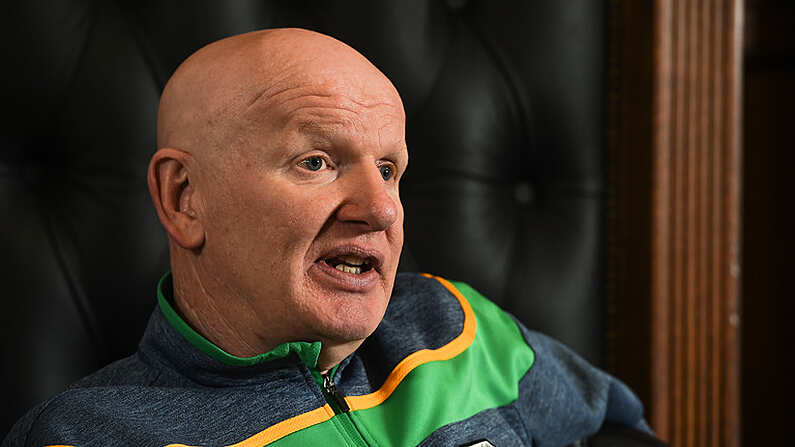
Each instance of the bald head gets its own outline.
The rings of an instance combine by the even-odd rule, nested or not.
[[[231,37],[209,44],[196,52],[180,65],[167,84],[162,95],[158,114],[157,147],[173,147],[194,154],[211,149],[224,148],[233,137],[253,119],[261,118],[264,109],[314,87],[324,94],[338,92],[354,101],[400,101],[396,91],[389,80],[362,55],[347,45],[331,37],[308,30],[290,28],[257,31]]]

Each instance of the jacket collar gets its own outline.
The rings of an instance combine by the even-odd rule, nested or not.
[[[154,361],[165,365],[193,381],[212,386],[254,383],[270,380],[273,372],[288,369],[316,372],[316,366],[321,347],[320,342],[293,342],[281,344],[270,351],[250,357],[237,357],[226,352],[193,329],[179,314],[173,303],[173,290],[171,276],[168,272],[160,281],[157,288],[158,306],[153,313],[141,342],[139,352],[145,361]]]

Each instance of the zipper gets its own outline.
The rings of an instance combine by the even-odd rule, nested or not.
[[[329,372],[321,374],[322,380],[322,387],[325,392],[336,404],[338,408],[335,408],[335,412],[348,413],[350,409],[346,402],[344,398],[337,388]]]
[[[354,446],[361,447],[368,447],[369,443],[364,438],[352,421],[350,413],[350,408],[346,402],[343,395],[336,386],[333,377],[336,367],[329,372],[319,374],[320,379],[319,384],[327,401],[332,408],[334,412],[338,417],[334,418],[337,422],[338,426]]]

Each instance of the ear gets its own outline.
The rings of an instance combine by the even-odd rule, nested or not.
[[[161,148],[154,154],[149,164],[147,180],[150,194],[160,222],[174,241],[183,248],[193,250],[200,248],[204,244],[205,235],[203,226],[196,211],[197,197],[195,187],[191,183],[190,174],[187,165],[190,159],[190,155],[180,150],[169,148]]]

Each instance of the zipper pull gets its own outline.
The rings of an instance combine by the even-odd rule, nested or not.
[[[323,387],[326,393],[333,398],[335,402],[343,413],[346,413],[350,411],[350,409],[341,393],[340,393],[335,384],[328,373],[322,374],[323,382]]]

